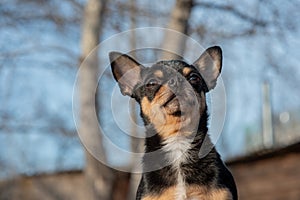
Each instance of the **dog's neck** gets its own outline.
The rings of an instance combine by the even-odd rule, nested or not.
[[[178,187],[178,191],[184,190],[186,184],[192,184],[196,181],[194,177],[197,177],[197,181],[204,180],[207,182],[213,182],[216,175],[216,169],[208,167],[220,156],[213,147],[204,158],[199,157],[199,152],[208,130],[207,125],[207,111],[200,119],[198,129],[193,138],[188,138],[180,135],[173,136],[163,141],[156,133],[151,137],[146,138],[145,145],[146,146],[144,158],[144,169],[147,173],[144,173],[146,184],[150,186],[149,190],[153,192],[160,192],[161,188],[168,186],[174,186]],[[153,134],[153,126],[147,125],[147,134]],[[197,170],[197,176],[188,173],[190,169]],[[202,170],[211,171],[206,174],[210,174],[210,176],[201,173]],[[184,191],[180,192],[184,194]],[[155,152],[154,154],[150,152]]]
[[[199,123],[197,131],[189,136],[185,136],[184,134],[177,133],[177,134],[166,139],[162,139],[156,132],[155,128],[150,124],[146,124],[146,135],[148,136],[145,140],[145,148],[144,165],[145,171],[149,171],[148,168],[150,167],[157,166],[159,169],[166,165],[166,161],[170,165],[183,163],[185,162],[197,162],[201,159],[204,159],[199,157],[199,152],[203,143],[204,139],[208,137],[207,134],[208,130],[207,123],[208,115],[206,110],[201,117]],[[217,152],[213,148],[208,152],[213,153]],[[186,159],[186,157],[190,157],[188,161]],[[206,141],[204,142],[210,142],[210,140]]]
[[[179,142],[179,139],[190,141],[191,144],[193,144],[193,148],[199,150],[201,147],[202,143],[204,139],[207,135],[208,130],[207,126],[208,122],[207,121],[208,118],[207,109],[200,118],[198,125],[198,127],[194,133],[190,133],[190,136],[183,136],[186,134],[181,134],[180,132],[173,136],[167,139],[163,140],[159,135],[152,124],[147,120],[143,120],[146,128],[146,135],[147,137],[145,141],[146,150],[145,152],[147,153],[162,149],[164,146],[168,144],[168,141],[172,142],[173,141],[177,139],[178,139]]]

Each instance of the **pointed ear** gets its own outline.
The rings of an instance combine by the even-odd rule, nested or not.
[[[128,55],[117,52],[109,52],[109,57],[111,65],[113,75],[115,79],[118,83],[122,94],[132,96],[135,85],[141,81],[141,77],[140,73],[143,66],[139,64],[139,63],[129,56]]]
[[[217,79],[220,73],[221,73],[222,65],[222,51],[220,47],[219,46],[215,46],[209,48],[195,61],[193,65],[197,68],[204,79],[209,90],[213,89],[216,85]]]

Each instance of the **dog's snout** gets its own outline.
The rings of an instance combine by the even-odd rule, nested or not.
[[[172,88],[174,88],[178,87],[178,85],[180,81],[178,77],[173,77],[168,81],[168,85]]]
[[[173,87],[177,85],[177,80],[174,79],[176,78],[171,78],[168,82],[169,86]]]

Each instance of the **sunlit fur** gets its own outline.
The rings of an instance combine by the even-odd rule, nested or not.
[[[110,54],[112,69],[114,77],[119,84],[122,94],[132,96],[140,105],[141,115],[146,129],[145,148],[145,154],[143,160],[143,167],[144,171],[137,193],[137,200],[237,200],[237,193],[235,184],[232,176],[225,166],[216,150],[211,143],[209,139],[206,141],[208,129],[207,125],[208,116],[206,102],[206,93],[215,87],[216,81],[221,71],[222,57],[222,50],[218,47],[211,47],[205,51],[192,66],[180,60],[161,61],[148,68],[142,66],[129,56],[114,52]],[[204,144],[212,148],[204,157],[199,158],[199,151]],[[125,78],[122,77],[126,74]]]
[[[154,194],[148,195],[142,198],[142,200],[231,200],[232,196],[229,190],[225,188],[223,189],[210,189],[204,186],[195,185],[191,185],[186,188],[186,192],[184,196],[185,197],[182,197],[175,192],[177,192],[177,188],[175,187],[171,187],[165,190],[162,194],[156,195]]]

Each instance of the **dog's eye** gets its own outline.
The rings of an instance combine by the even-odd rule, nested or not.
[[[192,84],[198,84],[200,82],[200,78],[199,75],[198,75],[194,73],[193,73],[189,76],[188,81]]]
[[[155,79],[151,79],[147,82],[146,87],[149,88],[150,88],[159,84],[158,82],[159,81]]]

